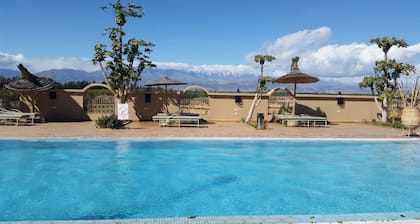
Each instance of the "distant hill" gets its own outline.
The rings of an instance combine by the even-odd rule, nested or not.
[[[142,85],[149,82],[157,80],[164,76],[167,76],[173,79],[188,83],[188,85],[199,85],[211,91],[222,92],[236,92],[238,88],[242,92],[254,92],[257,86],[257,75],[253,74],[243,74],[239,75],[225,74],[211,74],[203,72],[194,72],[172,69],[162,69],[156,68],[154,69],[145,70],[142,75],[142,81],[139,83]],[[334,82],[329,82],[321,80],[320,82],[309,84],[298,84],[297,88],[299,93],[338,93],[339,91],[345,94],[367,94],[370,92],[361,89],[355,84],[346,84]],[[99,70],[94,72],[89,72],[81,70],[67,69],[55,69],[51,70],[48,70],[37,73],[34,75],[48,77],[52,78],[58,82],[62,83],[70,81],[88,81],[101,82],[104,80],[102,74]],[[0,69],[0,76],[12,78],[11,77],[21,76],[20,72],[17,70]],[[277,87],[286,87],[292,89],[294,85],[276,84],[269,84],[266,86],[270,89]],[[169,86],[168,88],[182,89],[186,86]]]
[[[102,74],[98,71],[92,72],[87,72],[82,70],[66,69],[54,69],[52,70],[48,70],[40,72],[35,75],[39,76],[43,76],[50,77],[57,81],[62,83],[72,81],[89,81],[100,82],[104,81]]]
[[[16,70],[0,69],[0,76],[1,76],[5,77],[10,78],[18,76],[22,76],[21,75],[20,71]]]

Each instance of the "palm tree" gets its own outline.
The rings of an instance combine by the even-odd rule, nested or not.
[[[275,60],[275,57],[270,55],[264,55],[258,54],[260,55],[255,55],[254,60],[255,62],[260,64],[260,75],[258,81],[259,84],[257,88],[256,93],[249,112],[245,122],[248,123],[250,120],[256,107],[260,103],[262,94],[265,88],[265,85],[266,81],[271,81],[271,77],[264,77],[263,74],[263,68],[266,61],[270,62]]]
[[[256,55],[254,58],[254,60],[255,62],[260,64],[261,68],[260,73],[260,77],[264,76],[263,75],[263,68],[265,61],[271,62],[271,61],[275,60],[275,57],[270,55],[263,55],[259,54],[261,55]]]

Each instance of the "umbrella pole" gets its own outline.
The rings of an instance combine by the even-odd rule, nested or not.
[[[296,81],[294,84],[293,100],[293,105],[292,114],[294,117],[295,113],[296,101]]]
[[[167,93],[167,85],[165,85],[165,103],[164,101],[166,109],[166,113],[169,114],[169,108],[168,107],[169,105]]]

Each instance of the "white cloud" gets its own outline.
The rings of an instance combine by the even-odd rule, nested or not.
[[[270,44],[266,47],[266,51],[271,53],[275,55],[280,59],[284,59],[296,54],[310,49],[314,49],[325,41],[331,36],[332,32],[330,28],[326,27],[322,27],[314,30],[305,30],[301,31],[278,38],[274,43]]]
[[[23,55],[21,54],[13,55],[1,52],[0,53],[0,68],[7,69],[11,69],[15,70],[18,64],[20,63],[24,63],[25,61],[25,59]]]
[[[329,80],[336,79],[341,79],[346,82],[357,80],[357,77],[362,77],[373,72],[375,61],[383,59],[383,52],[374,44],[354,43],[341,45],[335,44],[324,44],[330,38],[332,31],[327,27],[323,27],[313,30],[305,30],[290,34],[279,38],[273,42],[266,45],[262,51],[268,54],[277,57],[275,61],[264,66],[267,73],[276,77],[286,74],[290,69],[291,59],[296,56],[300,56],[299,67],[302,72],[318,77],[321,79],[325,78]],[[419,67],[420,57],[420,42],[407,48],[391,48],[389,55],[390,58],[394,58],[401,62],[413,64]],[[255,52],[251,52],[247,56],[248,61],[252,63]]]
[[[399,61],[403,61],[406,63],[414,64],[420,62],[419,60],[416,61],[416,59],[418,59],[420,53],[420,43],[416,43],[418,44],[408,46],[407,48],[397,48],[395,47],[390,49],[389,54],[394,58]]]
[[[257,70],[253,67],[248,65],[198,65],[200,66],[186,64],[184,63],[174,63],[169,62],[167,63],[163,62],[159,62],[155,64],[159,67],[157,68],[166,69],[176,69],[191,72],[195,72],[208,74],[212,75],[213,74],[234,75],[249,74],[256,74]]]
[[[35,59],[27,58],[22,54],[11,55],[6,53],[0,52],[0,68],[6,69],[17,70],[17,65],[22,64],[30,70],[31,72],[36,73],[42,71],[53,69],[60,69],[65,68],[70,69],[83,70],[91,72],[92,71],[98,70],[98,67],[93,65],[89,59],[81,58],[66,58],[62,57],[54,58],[37,58]]]
[[[326,45],[314,51],[304,52],[304,57],[302,61],[302,69],[306,70],[316,75],[332,77],[360,76],[370,72],[376,60],[378,60],[377,47],[369,45],[353,43],[348,45]]]
[[[98,70],[100,68],[96,65],[93,65],[90,59],[82,58],[68,58],[61,57],[57,58],[37,59],[36,59],[32,65],[34,71],[41,71],[51,69],[60,69],[65,68],[69,69],[82,70],[90,72]]]

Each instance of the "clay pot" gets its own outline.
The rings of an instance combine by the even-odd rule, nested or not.
[[[420,123],[420,112],[417,108],[413,107],[407,107],[402,110],[402,112],[401,119],[402,123],[409,131],[409,133],[419,127]]]

